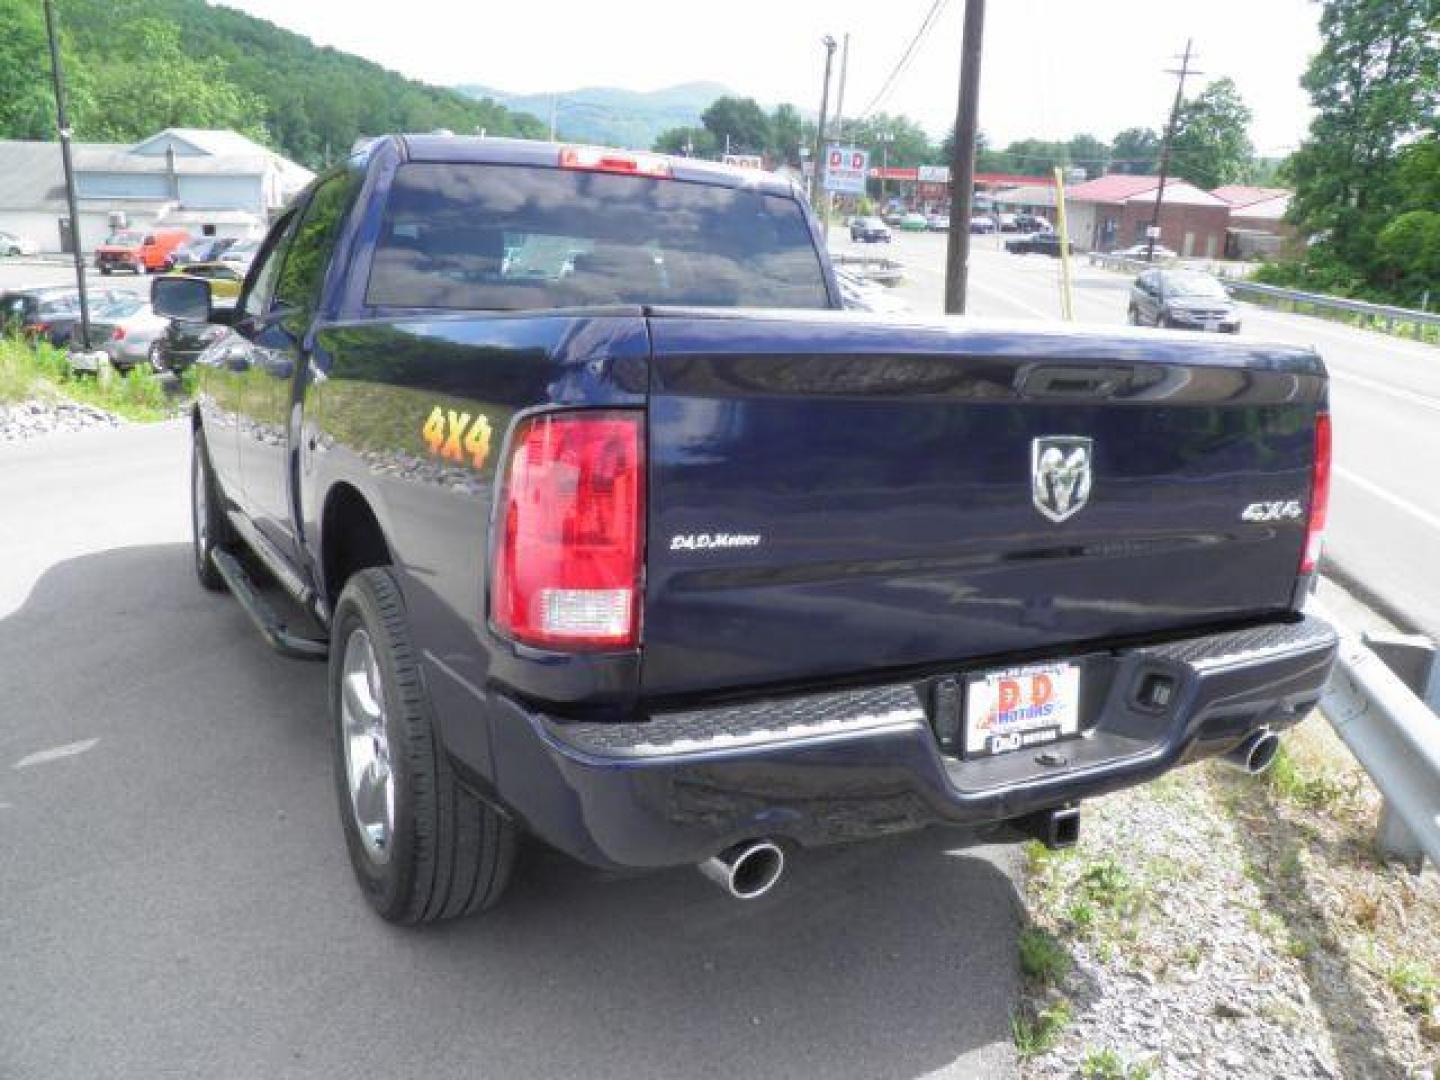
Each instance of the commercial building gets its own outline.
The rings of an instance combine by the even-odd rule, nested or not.
[[[261,235],[274,213],[313,178],[312,172],[235,132],[170,128],[135,144],[72,143],[81,250],[91,250],[117,228],[184,227],[196,234],[243,238]],[[59,143],[0,141],[0,229],[34,240],[45,253],[70,250],[71,236]]]
[[[1225,248],[1226,258],[1243,259],[1265,257],[1281,252],[1295,242],[1295,230],[1285,219],[1293,195],[1287,189],[1236,185],[1228,185],[1213,190],[1211,194],[1230,205],[1230,217]]]
[[[1068,229],[1073,244],[1080,250],[1109,251],[1145,241],[1154,213],[1156,196],[1160,183],[1159,177],[1113,174],[1068,188],[1065,200]],[[1224,254],[1231,207],[1223,200],[1181,179],[1166,180],[1159,217],[1160,236],[1157,242],[1185,257],[1220,258]]]

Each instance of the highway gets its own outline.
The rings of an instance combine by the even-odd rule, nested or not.
[[[1332,377],[1331,401],[1335,427],[1335,470],[1325,562],[1416,629],[1440,639],[1440,348],[1305,316],[1280,313],[1245,303],[1242,329],[1245,335],[1317,348]],[[1000,236],[973,236],[969,315],[995,319],[1056,321],[1060,320],[1059,266],[1054,258],[1005,254]],[[943,308],[945,235],[897,233],[891,245],[852,245],[837,226],[831,233],[832,251],[891,256],[905,264],[907,278],[896,290],[916,314],[939,314]],[[1112,325],[1125,323],[1130,276],[1090,267],[1082,257],[1073,262],[1076,321]]]

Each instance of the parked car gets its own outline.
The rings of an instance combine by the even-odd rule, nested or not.
[[[200,357],[190,480],[193,568],[204,588],[230,591],[278,652],[329,662],[302,697],[325,704],[343,840],[360,890],[381,917],[408,925],[480,911],[500,899],[523,832],[598,868],[699,866],[734,897],[763,895],[805,847],[943,825],[1067,846],[1078,838],[1080,800],[1151,780],[1182,763],[1223,754],[1256,771],[1318,700],[1337,651],[1334,631],[1303,609],[1317,570],[1330,470],[1326,371],[1311,347],[1157,336],[1141,349],[1132,330],[974,327],[961,320],[916,323],[846,312],[810,209],[791,182],[684,158],[491,139],[416,135],[381,138],[317,179],[274,224],[234,312],[213,314],[208,280],[168,275],[151,283],[155,310],[225,335]],[[254,802],[265,761],[225,774],[235,800]],[[274,887],[302,891],[294,876],[324,868],[277,861]],[[278,593],[307,613],[301,624],[271,605]],[[1256,503],[1294,510],[1256,518]]]
[[[246,271],[235,263],[221,261],[184,265],[171,273],[181,275],[206,279],[212,283],[212,293],[215,297],[232,300],[239,296]]]
[[[112,366],[118,371],[127,372],[138,367],[147,367],[156,372],[163,371],[160,340],[169,326],[169,320],[155,314],[148,299],[137,295],[126,295],[100,310],[92,322],[92,338],[97,347],[107,355]],[[71,369],[93,372],[97,366],[92,358],[71,354]]]
[[[1145,260],[1152,254],[1148,243],[1142,242],[1109,253],[1113,255],[1133,259]],[[1153,262],[1168,262],[1178,259],[1177,253],[1157,243],[1153,249]]]
[[[177,228],[159,228],[148,231],[123,230],[112,235],[96,249],[96,265],[102,275],[107,275],[117,270],[127,270],[134,273],[158,273],[165,269],[167,260],[175,250],[191,240],[190,234],[186,230]]]
[[[844,267],[836,267],[835,274],[840,289],[843,308],[878,314],[900,314],[909,312],[909,306],[884,286],[868,280],[857,273]]]
[[[1005,241],[1005,251],[1015,254],[1040,254],[1059,257],[1061,253],[1061,242],[1058,234],[1051,232],[1035,232]]]
[[[167,327],[156,337],[149,361],[156,370],[178,374],[193,366],[202,353],[227,335],[224,327],[212,322],[161,315],[167,322]],[[159,280],[172,280],[172,275],[167,275]],[[190,279],[198,282],[204,279]]]
[[[948,231],[950,227],[950,219],[948,214],[933,213],[927,216],[927,228],[931,231]]]
[[[1128,312],[1129,322],[1139,325],[1238,333],[1241,325],[1239,308],[1220,281],[1208,273],[1192,270],[1149,269],[1141,273],[1132,284]]]
[[[973,234],[994,234],[997,230],[996,223],[993,218],[987,215],[975,215],[970,220],[970,232]]]
[[[927,231],[927,220],[924,214],[916,212],[912,212],[904,214],[898,226],[903,231]]]
[[[995,215],[999,228],[1001,232],[1012,232],[1019,231],[1018,218],[1016,214],[1008,212],[1003,212]]]
[[[218,255],[218,261],[229,263],[238,266],[242,275],[247,272],[259,248],[259,242],[254,240],[239,240]]]
[[[1017,230],[1026,233],[1052,231],[1053,227],[1049,221],[1037,215],[1026,213],[1016,213],[1015,219]]]
[[[899,228],[907,215],[905,211],[901,210],[893,210],[883,215],[883,221],[888,225],[895,228]]]
[[[79,292],[72,286],[46,286],[0,292],[0,333],[14,333],[33,340],[44,340],[57,347],[68,346],[76,334],[80,318]],[[92,290],[87,295],[92,321],[108,305],[131,294],[117,290]],[[92,345],[98,344],[92,331]]]
[[[853,218],[850,224],[849,229],[852,242],[890,242],[892,238],[891,229],[881,220],[875,216]]]
[[[0,256],[32,256],[39,253],[39,245],[34,241],[11,232],[0,230]]]
[[[220,259],[223,253],[233,246],[236,242],[233,238],[202,237],[192,239],[174,250],[166,259],[166,270],[198,263],[212,262]]]

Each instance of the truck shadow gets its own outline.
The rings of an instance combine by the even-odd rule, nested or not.
[[[283,659],[266,650],[232,598],[203,593],[195,583],[187,544],[120,549],[59,563],[43,575],[18,611],[0,620],[0,835],[7,853],[0,881],[0,917],[16,987],[0,1023],[0,1055],[20,1076],[109,1075],[337,1076],[364,1062],[391,1075],[530,1077],[822,1076],[838,1078],[1005,1075],[1014,1067],[1008,1019],[1016,991],[1017,898],[1004,855],[944,832],[798,854],[776,892],[753,904],[733,901],[689,868],[630,878],[597,873],[532,844],[502,905],[484,917],[420,930],[398,930],[375,918],[354,887],[336,823],[322,666]],[[26,754],[95,739],[91,751],[41,766],[13,768]]]

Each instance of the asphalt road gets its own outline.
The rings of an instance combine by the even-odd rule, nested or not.
[[[488,917],[420,931],[392,929],[371,914],[352,883],[338,827],[323,717],[322,668],[270,654],[232,599],[203,592],[194,581],[187,540],[187,439],[182,423],[0,445],[0,971],[0,1078],[17,1080],[297,1077],[745,1077],[908,1078],[1013,1076],[1008,1014],[1016,991],[1013,849],[957,849],[944,833],[802,855],[773,896],[749,905],[733,902],[689,868],[632,879],[599,875],[542,850],[527,849],[509,897]]]
[[[1246,335],[1317,348],[1332,374],[1331,402],[1335,426],[1335,470],[1326,552],[1327,566],[1340,572],[1413,626],[1440,639],[1440,396],[1440,348],[1308,317],[1279,313],[1245,303],[1242,329]],[[987,318],[1054,321],[1060,318],[1058,262],[1050,257],[1009,255],[1003,252],[1001,236],[975,237],[969,278],[969,314]],[[832,231],[833,250],[888,255],[905,263],[908,278],[897,290],[916,313],[937,314],[943,309],[945,237],[941,234],[899,234],[891,245],[851,245],[838,227]],[[1081,258],[1074,262],[1074,309],[1078,322],[1124,324],[1131,276],[1091,267]]]

